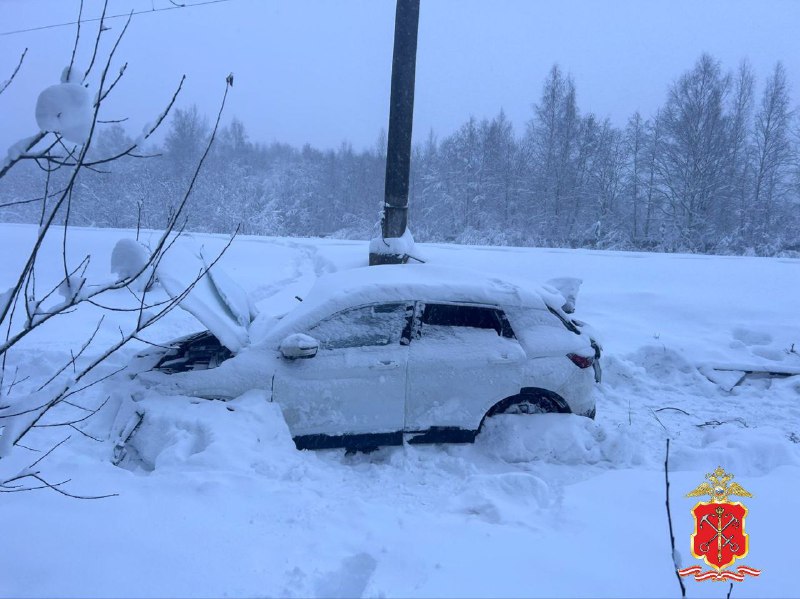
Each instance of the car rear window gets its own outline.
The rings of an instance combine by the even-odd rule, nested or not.
[[[494,330],[500,336],[514,339],[514,335],[506,316],[502,311],[495,308],[464,305],[442,304],[425,304],[422,316],[422,325],[453,327],[464,327]]]

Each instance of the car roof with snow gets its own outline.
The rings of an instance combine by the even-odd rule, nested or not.
[[[564,302],[564,298],[555,290],[549,290],[513,282],[471,270],[422,264],[407,264],[360,267],[323,275],[316,282],[303,302],[293,310],[270,332],[280,334],[292,332],[298,324],[314,321],[350,307],[381,302],[408,301],[429,301],[482,303],[503,306],[523,307],[535,309],[559,308]]]
[[[342,306],[393,300],[449,301],[463,301],[542,308],[546,306],[539,292],[530,287],[524,287],[506,280],[469,270],[423,264],[373,266],[350,269],[324,275],[318,279],[307,298],[308,306],[341,302]]]

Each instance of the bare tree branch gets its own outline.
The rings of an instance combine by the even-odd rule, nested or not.
[[[96,496],[86,496],[73,494],[62,490],[60,487],[72,480],[67,479],[58,483],[49,483],[37,473],[29,473],[14,479],[0,483],[0,492],[6,493],[11,492],[17,492],[34,490],[46,488],[53,490],[65,496],[75,499],[103,499],[118,496],[117,493],[108,494]],[[33,487],[28,487],[16,489],[8,489],[4,488],[7,482],[14,480],[20,480],[25,478],[32,478],[41,483],[41,486]]]
[[[669,487],[668,469],[669,451],[670,439],[667,437],[666,446],[666,452],[664,468],[665,472],[666,504],[671,547],[672,552],[671,553],[673,563],[675,567],[675,573],[681,589],[681,597],[686,597],[686,590],[682,579],[678,571],[680,569],[680,565],[677,560],[677,555],[675,545],[675,540],[673,530],[670,506]]]
[[[5,339],[0,345],[0,388],[5,377],[8,352],[33,331],[43,326],[56,316],[68,313],[87,303],[109,310],[137,313],[136,323],[127,330],[120,329],[120,337],[86,360],[88,349],[94,345],[103,322],[102,316],[81,347],[39,385],[35,395],[23,403],[6,402],[0,408],[0,421],[21,418],[14,426],[5,425],[2,433],[11,447],[24,447],[23,440],[34,429],[66,427],[96,441],[102,441],[77,426],[98,413],[110,399],[91,409],[71,400],[75,396],[117,375],[128,367],[123,365],[99,377],[98,368],[107,362],[109,357],[133,339],[142,340],[140,333],[162,318],[182,302],[228,249],[238,233],[238,227],[215,259],[204,264],[195,277],[180,293],[164,301],[149,301],[147,296],[162,260],[183,233],[187,220],[186,209],[198,179],[216,139],[231,82],[227,80],[217,117],[206,147],[180,200],[170,214],[164,230],[138,270],[109,283],[88,286],[85,276],[90,260],[88,255],[74,268],[70,266],[68,240],[71,224],[73,194],[79,173],[84,169],[99,171],[96,167],[126,156],[140,158],[147,157],[136,150],[163,124],[186,80],[182,77],[166,108],[135,142],[118,154],[92,160],[88,159],[99,123],[119,121],[100,121],[98,117],[104,101],[115,88],[123,76],[127,65],[123,64],[115,78],[109,75],[113,59],[131,21],[132,12],[103,61],[88,134],[83,144],[69,148],[57,132],[45,149],[34,149],[48,134],[41,132],[19,144],[0,168],[0,179],[16,164],[24,160],[32,160],[46,175],[44,194],[41,198],[9,202],[0,207],[13,206],[41,201],[42,206],[39,229],[17,278],[0,310],[0,325],[5,326]],[[114,495],[91,496],[77,495],[62,489],[69,479],[53,483],[33,469],[71,437],[67,437],[42,454],[31,466],[13,477],[0,481],[0,492],[17,492],[46,488],[72,498],[93,499]],[[63,272],[61,280],[43,290],[37,288],[37,265],[45,240],[62,216],[61,253]],[[125,288],[138,300],[135,308],[114,308],[101,301],[100,295]],[[92,57],[84,76],[85,81],[97,63],[100,42],[108,4],[106,0],[94,45]],[[63,188],[53,194],[50,189],[50,174],[62,168],[69,168]],[[80,37],[83,4],[82,0],[76,37],[67,75],[68,80],[74,68]],[[62,404],[84,411],[79,417],[61,414],[56,418],[53,409]],[[139,296],[129,286],[146,273],[149,280],[144,290]],[[59,290],[65,299],[50,306],[44,305]],[[7,395],[17,383],[16,376],[11,385],[3,390]],[[71,377],[61,376],[71,367]],[[24,304],[24,320],[19,301]]]
[[[69,423],[67,426],[72,429],[84,436],[96,442],[101,442],[102,444],[103,440],[93,436],[79,428],[73,424]]]
[[[680,412],[688,416],[692,416],[689,413],[679,408],[673,407],[671,407],[667,406],[669,407],[664,407],[654,410],[654,412],[658,412],[666,410],[671,410],[675,411]]]
[[[74,62],[80,38],[81,21],[83,8],[83,0],[80,0],[79,12],[78,17],[76,30],[76,34],[71,57],[69,65],[67,72],[67,82],[71,79]]]
[[[17,65],[13,71],[9,79],[8,79],[0,85],[0,95],[9,87],[19,71],[21,67],[28,50],[28,48],[25,48],[22,53],[20,57]]]
[[[87,420],[98,412],[106,405],[110,398],[109,395],[97,408],[90,410],[88,414],[79,419],[62,422],[46,424],[39,424],[34,428],[49,428],[74,425]],[[115,372],[108,376],[111,376],[117,372]]]
[[[105,0],[104,2],[99,24],[94,47],[91,59],[87,69],[83,77],[83,81],[85,82],[89,75],[95,62],[101,36],[104,30],[104,26],[107,8],[108,4],[108,0]]]
[[[107,89],[103,92],[102,96],[98,97],[97,103],[99,104],[101,102],[108,96],[120,80],[124,74],[127,68],[128,63],[127,62],[123,64],[114,80],[111,83]]]
[[[66,363],[36,390],[41,391],[51,383],[71,365],[75,367],[75,361],[79,359],[95,338],[99,331],[103,321],[106,315],[102,315],[93,331],[87,340],[82,346],[77,354],[72,356],[72,359]]]
[[[150,138],[162,124],[174,105],[185,81],[187,76],[183,75],[177,87],[165,109],[141,137],[134,143],[122,151],[116,154],[102,158],[91,160],[83,160],[80,167],[92,167],[112,162],[124,157],[129,156],[140,158],[150,157],[150,155],[135,154],[135,150],[141,146],[143,142]],[[77,161],[69,161],[62,158],[50,156],[43,154],[31,155],[23,154],[16,160],[35,159],[44,160],[62,166],[73,167],[78,165]],[[114,86],[122,74],[121,71],[114,83]],[[0,169],[0,178],[5,173]],[[96,122],[100,123],[104,121],[97,120]],[[101,100],[105,98],[104,94]]]
[[[9,485],[8,483],[23,479],[36,476],[32,474],[27,474],[23,476],[18,476],[1,483],[0,484],[0,493],[6,493],[23,492],[48,488],[52,489],[65,484],[71,481],[71,479],[66,479],[58,483],[45,483],[39,486],[28,487],[21,485]]]
[[[5,208],[17,205],[22,205],[45,201],[45,200],[56,196],[62,193],[65,190],[59,190],[59,191],[46,194],[42,196],[26,200],[21,200],[4,203],[0,203],[0,208]]]
[[[6,161],[4,165],[0,169],[0,180],[9,172],[11,168],[21,160],[29,157],[25,155],[28,152],[40,142],[48,134],[45,132],[40,132],[25,140],[24,149],[19,155]]]
[[[44,454],[28,467],[28,470],[31,470],[43,460],[52,453],[59,447],[72,437],[68,436],[67,437],[52,447]]]
[[[107,379],[125,368],[124,367],[78,389],[71,388],[79,382],[110,356],[145,329],[162,318],[182,301],[217,262],[229,247],[236,235],[234,234],[223,249],[211,263],[205,267],[184,291],[169,302],[151,318],[144,319],[141,311],[135,329],[127,334],[123,334],[120,340],[110,346],[74,376],[72,382],[65,386],[62,390],[38,408],[27,412],[39,412],[20,431],[16,432],[12,444],[16,445],[31,430],[38,425],[43,416],[64,399]],[[171,234],[187,203],[196,180],[215,140],[228,92],[229,84],[227,83],[218,115],[207,146],[202,156],[186,191],[158,244],[152,252],[149,260],[139,271],[117,283],[102,287],[85,297],[75,297],[70,301],[65,302],[65,307],[45,315],[31,323],[30,327],[20,332],[0,347],[0,352],[4,352],[25,335],[68,307],[73,307],[87,299],[116,288],[120,288],[135,280],[152,264],[156,266],[163,256],[163,252],[172,245],[178,237],[170,238]],[[85,157],[87,144],[81,152],[80,158]],[[53,210],[48,225],[52,222]]]

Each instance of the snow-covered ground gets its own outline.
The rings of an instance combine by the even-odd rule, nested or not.
[[[438,245],[417,247],[430,262],[465,266],[540,282],[562,275],[583,278],[576,315],[598,329],[605,349],[596,421],[570,415],[495,417],[473,445],[390,447],[368,455],[345,456],[342,451],[300,452],[294,449],[279,410],[257,389],[228,403],[159,396],[117,376],[89,389],[84,402],[110,400],[84,430],[101,439],[113,437],[119,410],[133,391],[147,416],[135,438],[140,460],[126,468],[112,465],[113,441],[96,442],[75,433],[42,468],[52,480],[73,479],[65,488],[77,494],[119,494],[103,500],[75,500],[47,491],[0,495],[0,596],[339,596],[679,596],[669,545],[663,467],[666,437],[671,437],[670,473],[672,516],[683,568],[696,562],[688,550],[694,500],[684,497],[720,464],[756,497],[746,500],[751,551],[743,563],[764,571],[733,588],[733,596],[798,596],[796,575],[800,478],[800,378],[750,378],[729,392],[708,380],[698,369],[712,364],[781,369],[800,367],[800,319],[800,260]],[[261,314],[289,309],[319,274],[366,264],[368,243],[326,240],[239,238],[220,262],[250,293]],[[10,359],[20,376],[64,361],[81,344],[98,319],[99,309],[85,308],[59,319],[56,328],[36,332]],[[72,256],[96,255],[89,275],[108,278],[111,249],[128,231],[75,229],[69,245]],[[36,230],[31,226],[0,225],[0,289],[7,288]],[[153,343],[202,329],[189,314],[178,309],[146,333]],[[108,314],[95,345],[113,342],[128,313]],[[686,581],[689,596],[724,596],[728,585]],[[143,343],[114,356],[108,369],[125,364]],[[196,236],[212,252],[225,244],[222,236]],[[132,298],[122,290],[107,302],[125,306]],[[54,258],[51,276],[63,268]],[[57,441],[65,434],[43,431]],[[47,266],[36,277],[47,278]]]

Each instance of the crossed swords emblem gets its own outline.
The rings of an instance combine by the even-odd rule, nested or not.
[[[709,514],[704,515],[698,524],[698,529],[702,529],[703,525],[707,524],[715,531],[715,535],[707,541],[699,545],[701,553],[708,553],[711,547],[713,541],[717,540],[717,559],[718,563],[722,563],[722,548],[730,545],[731,552],[736,553],[739,549],[739,544],[733,541],[735,535],[726,536],[722,533],[732,524],[737,529],[740,525],[740,520],[730,513],[726,514],[721,506],[715,509],[717,520],[716,526],[709,518]],[[723,515],[729,515],[730,519],[723,526],[722,521]]]

